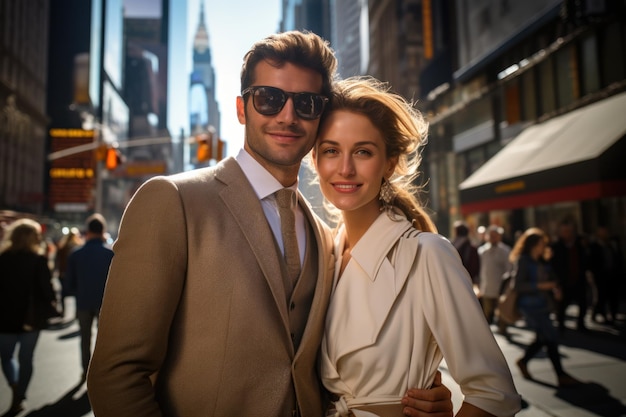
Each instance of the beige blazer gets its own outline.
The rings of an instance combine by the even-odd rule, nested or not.
[[[298,401],[303,416],[319,417],[322,412],[321,390],[315,362],[322,335],[331,286],[334,263],[330,232],[299,196],[300,202],[318,243],[318,279],[307,325],[298,351],[294,353],[289,328],[287,307],[275,241],[256,195],[236,161],[230,157],[214,167],[148,180],[135,194],[124,213],[106,288],[95,349],[88,376],[88,391],[94,413],[97,417],[186,416],[291,416]]]

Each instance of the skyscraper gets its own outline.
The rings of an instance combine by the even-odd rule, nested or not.
[[[211,52],[209,38],[209,34],[205,23],[204,6],[204,1],[201,4],[198,27],[193,42],[193,68],[190,78],[189,106],[190,118],[190,133],[193,135],[208,131],[211,125],[218,137],[220,129],[220,120],[219,107],[215,97],[215,74],[211,59]]]

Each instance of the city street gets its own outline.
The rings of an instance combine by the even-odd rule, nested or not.
[[[565,331],[560,348],[565,370],[583,383],[576,388],[560,389],[556,387],[556,379],[546,354],[541,354],[529,363],[529,370],[535,380],[524,380],[515,364],[525,348],[532,340],[532,333],[523,327],[523,322],[518,323],[519,327],[510,327],[510,340],[496,333],[496,337],[511,368],[517,388],[524,400],[524,409],[517,415],[521,417],[538,417],[551,416],[568,417],[607,416],[611,417],[626,416],[626,339],[624,335],[625,316],[621,316],[620,326],[610,327],[588,321],[589,332],[581,333],[570,329]],[[42,332],[35,354],[34,374],[28,391],[27,408],[19,417],[75,417],[92,416],[85,387],[80,381],[81,370],[79,348],[78,325],[73,323]],[[442,365],[443,381],[452,391],[455,408],[459,408],[462,398],[460,391],[446,370]],[[10,391],[4,379],[0,385],[0,412],[7,410],[10,402]],[[573,326],[575,320],[569,320],[568,325]],[[574,306],[568,312],[575,312]],[[73,301],[70,297],[70,308]]]

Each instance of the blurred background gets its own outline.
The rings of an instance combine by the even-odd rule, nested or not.
[[[105,214],[114,240],[122,212],[138,186],[153,175],[170,174],[212,164],[236,153],[243,143],[243,130],[236,120],[235,98],[239,93],[239,72],[243,56],[253,42],[273,32],[306,28],[326,38],[338,55],[340,77],[367,73],[390,83],[392,89],[412,100],[431,125],[422,161],[424,200],[441,233],[450,237],[454,221],[464,220],[470,227],[473,240],[480,241],[480,226],[496,224],[504,228],[504,240],[512,243],[516,232],[537,225],[553,235],[561,219],[573,220],[584,235],[603,225],[624,242],[626,230],[626,1],[622,0],[436,0],[276,0],[272,2],[193,0],[0,0],[0,221],[7,223],[18,217],[32,217],[44,225],[48,238],[55,241],[95,211]],[[303,165],[300,186],[316,208],[322,205],[315,186],[308,186],[309,170]]]

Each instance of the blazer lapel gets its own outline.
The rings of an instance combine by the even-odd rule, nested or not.
[[[259,200],[257,196],[239,165],[233,158],[228,158],[216,172],[216,178],[227,185],[220,193],[221,198],[238,223],[251,249],[255,255],[259,266],[269,286],[276,304],[279,310],[286,329],[288,329],[288,317],[287,306],[285,302],[286,297],[279,260],[276,253],[276,244]]]
[[[374,344],[392,308],[408,277],[409,268],[392,261],[388,257],[402,233],[412,226],[408,221],[394,221],[388,218],[387,214],[383,212],[353,249],[351,253],[351,264],[345,271],[351,278],[347,281],[340,281],[335,289],[329,311],[330,317],[328,334],[341,334],[342,338],[331,338],[337,340],[328,340],[330,352],[338,352],[334,362],[342,356],[354,351]],[[403,248],[407,251],[412,252],[411,248]],[[417,245],[413,250],[417,253]]]

